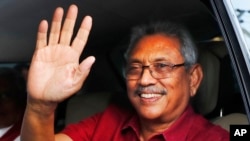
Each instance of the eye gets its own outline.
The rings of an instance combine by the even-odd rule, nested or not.
[[[158,69],[163,69],[169,66],[169,65],[166,64],[168,63],[156,63],[155,62],[154,67]]]
[[[141,66],[139,65],[129,65],[127,68],[127,74],[133,74],[137,73],[141,71]]]
[[[160,73],[164,73],[172,70],[171,69],[171,68],[169,64],[168,63],[156,62],[158,63],[154,63],[153,67],[154,67],[155,72]]]

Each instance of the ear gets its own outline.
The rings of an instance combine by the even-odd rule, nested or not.
[[[203,73],[202,68],[200,64],[197,64],[193,65],[190,69],[189,74],[190,72],[190,96],[193,97],[196,93],[199,87],[203,77]]]

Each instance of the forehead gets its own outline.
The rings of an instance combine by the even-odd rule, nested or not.
[[[166,36],[161,34],[157,34],[153,35],[149,35],[145,36],[139,40],[131,52],[129,61],[135,60],[146,61],[154,61],[159,59],[169,61],[173,61],[177,59],[181,59],[183,60],[180,49],[180,42],[178,38]]]

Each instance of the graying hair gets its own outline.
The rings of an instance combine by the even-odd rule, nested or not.
[[[165,35],[168,37],[173,37],[179,39],[181,46],[181,53],[185,60],[185,61],[187,68],[197,62],[198,54],[196,46],[190,34],[185,27],[179,24],[170,22],[157,22],[155,23],[151,23],[147,25],[141,25],[133,28],[130,40],[130,43],[125,54],[125,58],[127,62],[128,60],[128,58],[131,52],[136,45],[139,40],[145,36],[149,35],[160,34]]]

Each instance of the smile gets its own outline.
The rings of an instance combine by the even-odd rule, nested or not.
[[[139,96],[142,98],[150,99],[151,98],[158,98],[162,96],[162,94],[140,94]]]
[[[160,100],[163,96],[163,94],[151,93],[141,93],[143,94],[138,94],[138,95],[140,98],[140,102],[147,105],[150,104],[150,105]]]

